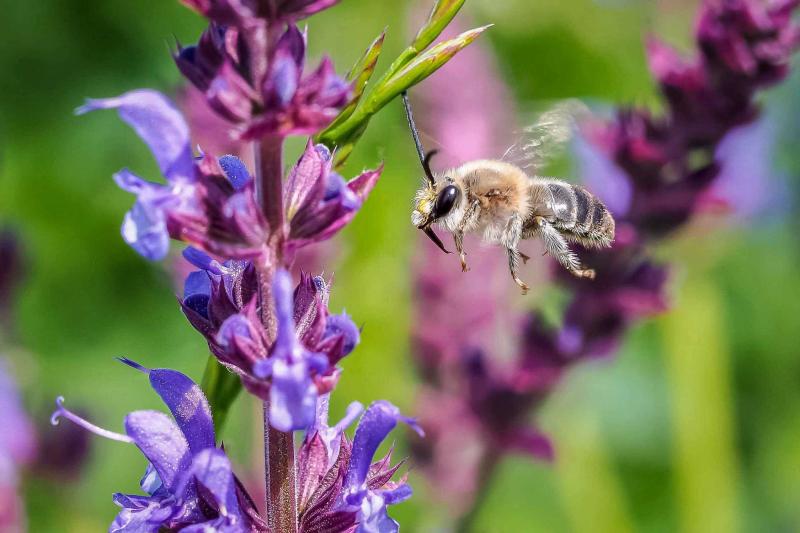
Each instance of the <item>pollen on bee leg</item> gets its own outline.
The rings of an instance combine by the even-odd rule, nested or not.
[[[108,430],[102,428],[93,424],[65,408],[63,404],[65,399],[62,395],[56,398],[57,409],[53,413],[50,420],[52,425],[58,425],[60,417],[64,417],[87,430],[97,435],[110,439],[128,443],[133,443],[133,439],[125,435]]]
[[[571,271],[576,277],[590,279],[590,280],[595,278],[595,269],[582,269],[580,270],[573,270]]]

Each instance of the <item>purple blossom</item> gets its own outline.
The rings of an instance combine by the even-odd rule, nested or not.
[[[399,530],[399,524],[388,516],[386,507],[404,501],[412,495],[412,489],[403,481],[396,483],[389,481],[396,468],[385,471],[390,461],[390,454],[376,465],[371,462],[379,446],[400,420],[413,428],[420,436],[425,435],[415,420],[402,416],[398,408],[386,401],[376,401],[366,410],[358,424],[352,446],[350,460],[343,484],[343,508],[358,511],[359,533],[392,533]]]
[[[252,264],[245,262],[227,262],[223,265],[198,251],[190,249],[184,255],[202,270],[191,273],[187,278],[182,305],[185,314],[194,327],[206,337],[212,352],[223,364],[240,376],[244,385],[254,394],[269,401],[272,424],[282,431],[304,429],[313,423],[318,395],[330,392],[338,379],[337,363],[353,350],[359,339],[359,331],[346,315],[329,315],[327,308],[328,287],[322,278],[303,275],[293,295],[290,276],[284,270],[276,273],[272,288],[278,332],[271,344],[261,324],[256,297],[257,280]]]
[[[185,4],[210,19],[220,23],[236,25],[245,25],[257,23],[253,19],[263,19],[273,22],[302,19],[337,4],[340,0],[257,0],[253,1],[243,0],[181,0]]]
[[[255,183],[243,162],[234,156],[214,157],[204,153],[198,160],[191,157],[188,129],[182,116],[164,96],[154,91],[143,90],[126,93],[122,97],[90,101],[79,113],[98,109],[117,108],[122,118],[130,124],[151,149],[166,179],[164,184],[149,182],[124,169],[114,176],[121,188],[136,195],[138,199],[126,216],[122,228],[122,236],[135,250],[148,259],[161,259],[167,254],[170,237],[197,246],[206,252],[234,259],[256,258],[265,255],[268,235],[283,228],[270,228],[255,198]],[[287,238],[283,240],[287,254],[309,244],[329,239],[353,218],[380,175],[381,168],[365,172],[348,182],[331,170],[331,154],[321,145],[313,146],[310,141],[306,151],[288,177],[284,204],[287,211]]]
[[[147,374],[151,385],[173,414],[173,420],[157,411],[133,411],[125,417],[125,435],[100,428],[72,413],[63,406],[63,398],[58,398],[52,421],[55,425],[62,416],[90,431],[107,438],[137,445],[148,461],[148,466],[140,484],[147,496],[116,493],[113,501],[122,508],[108,530],[114,532],[154,531],[163,529],[182,530],[239,532],[266,531],[266,526],[258,517],[253,504],[232,472],[230,462],[223,450],[216,447],[214,427],[208,402],[199,387],[188,377],[176,371],[167,369],[147,369],[129,360],[122,361]]]
[[[300,531],[306,533],[321,531],[355,531],[363,533],[394,533],[400,528],[395,521],[388,516],[386,507],[411,497],[411,489],[403,479],[396,482],[390,481],[402,464],[391,465],[391,451],[383,458],[373,463],[374,453],[399,421],[405,422],[421,434],[421,430],[413,419],[402,416],[396,407],[385,401],[377,401],[370,405],[360,418],[352,443],[343,432],[363,409],[359,403],[351,404],[344,419],[332,428],[327,425],[327,398],[321,398],[319,412],[314,427],[308,431],[298,456],[298,490]]]
[[[127,213],[122,226],[123,239],[145,258],[155,260],[163,258],[168,250],[170,237],[197,245],[210,252],[237,258],[258,256],[262,251],[268,228],[254,199],[254,185],[239,159],[227,155],[219,160],[207,154],[195,160],[191,153],[187,126],[182,116],[168,99],[156,91],[138,90],[113,98],[90,101],[77,112],[83,113],[97,109],[117,108],[122,118],[131,125],[150,148],[166,180],[164,184],[147,182],[125,168],[114,176],[116,182],[123,189],[136,195],[137,199],[132,209]]]
[[[330,151],[322,144],[313,145],[309,140],[305,151],[291,171],[287,180],[284,198],[285,217],[289,226],[288,233],[287,251],[292,254],[298,249],[309,244],[329,239],[351,221],[376,183],[382,171],[382,166],[377,169],[364,172],[357,177],[347,182],[337,173],[332,170],[332,159]]]
[[[306,36],[293,24],[289,24],[286,30],[269,50],[264,39],[253,39],[254,31],[252,27],[245,29],[232,25],[225,26],[212,22],[196,46],[181,48],[175,58],[177,66],[188,80],[204,94],[210,106],[223,117],[237,126],[241,139],[258,139],[268,135],[281,137],[316,133],[330,123],[348,101],[351,90],[350,85],[336,75],[331,60],[325,56],[313,72],[304,75],[305,64]],[[254,61],[258,58],[269,58],[266,62]]]
[[[126,215],[122,228],[123,239],[143,256],[149,259],[159,259],[165,256],[168,248],[169,234],[167,229],[168,219],[173,213],[192,212],[196,210],[193,195],[195,175],[190,145],[188,128],[178,110],[159,92],[148,90],[130,91],[119,97],[89,101],[75,112],[81,114],[98,109],[118,109],[121,118],[131,126],[151,150],[165,179],[166,184],[148,182],[125,169],[115,175],[114,179],[121,188],[136,195],[138,200]]]

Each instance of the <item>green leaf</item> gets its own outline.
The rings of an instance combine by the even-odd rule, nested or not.
[[[489,25],[467,31],[452,39],[439,43],[411,60],[402,68],[390,76],[385,76],[362,101],[348,118],[336,126],[327,129],[320,134],[319,140],[330,147],[343,147],[356,142],[365,130],[370,118],[399,94],[431,75],[448,61],[458,52],[475,40]],[[337,166],[343,162],[343,156],[337,159]],[[352,147],[344,152],[348,156]]]
[[[411,46],[418,50],[422,50],[428,47],[442,32],[458,12],[466,0],[437,0],[425,24],[418,32]]]
[[[465,0],[437,0],[432,9],[427,21],[420,29],[411,45],[403,51],[391,65],[380,81],[383,82],[404,66],[432,43],[441,33],[461,8]]]
[[[403,91],[415,85],[429,76],[450,60],[453,56],[472,42],[491,25],[487,25],[467,31],[450,40],[440,42],[411,61],[404,67],[389,78],[381,87],[377,88],[368,104],[377,110]]]
[[[386,34],[385,29],[370,45],[348,73],[346,77],[346,80],[353,83],[353,92],[350,102],[342,110],[326,130],[333,129],[347,119],[353,112],[356,108],[376,67]]]
[[[242,387],[239,377],[220,364],[214,356],[210,355],[202,378],[201,387],[210,403],[215,426],[217,439],[219,440],[231,406],[241,391]]]

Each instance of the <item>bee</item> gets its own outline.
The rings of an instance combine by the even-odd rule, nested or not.
[[[615,233],[615,221],[610,212],[598,198],[584,188],[558,179],[541,177],[526,171],[526,167],[506,161],[509,155],[523,156],[531,166],[541,161],[547,143],[563,141],[566,134],[562,109],[543,115],[540,121],[527,129],[528,139],[511,147],[500,160],[485,159],[466,162],[457,167],[438,172],[431,171],[431,159],[437,153],[434,149],[425,156],[413,119],[407,95],[403,94],[406,115],[425,175],[424,184],[416,193],[411,219],[412,224],[422,231],[445,253],[450,253],[433,230],[434,223],[452,233],[456,250],[460,257],[462,271],[468,271],[463,242],[464,234],[479,233],[486,242],[500,245],[506,250],[511,277],[525,294],[529,288],[518,276],[520,262],[530,259],[517,249],[521,240],[536,238],[541,240],[546,251],[571,273],[580,278],[595,279],[595,270],[585,267],[568,243],[577,243],[588,248],[611,247]]]

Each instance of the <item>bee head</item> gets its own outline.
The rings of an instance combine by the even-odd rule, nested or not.
[[[437,151],[433,149],[425,156],[414,121],[407,93],[403,90],[402,99],[411,133],[428,183],[417,193],[415,209],[412,213],[412,223],[420,229],[445,253],[450,253],[446,248],[430,226],[435,221],[439,218],[446,215],[452,208],[461,192],[453,185],[448,185],[437,191],[436,181],[430,168],[430,161]]]
[[[448,179],[440,181],[438,185],[430,168],[430,160],[437,151],[432,149],[423,159],[422,164],[427,180],[426,185],[416,192],[415,207],[411,217],[412,224],[424,231],[429,238],[445,253],[450,253],[430,227],[435,222],[449,213],[456,204],[461,194],[461,190]]]

